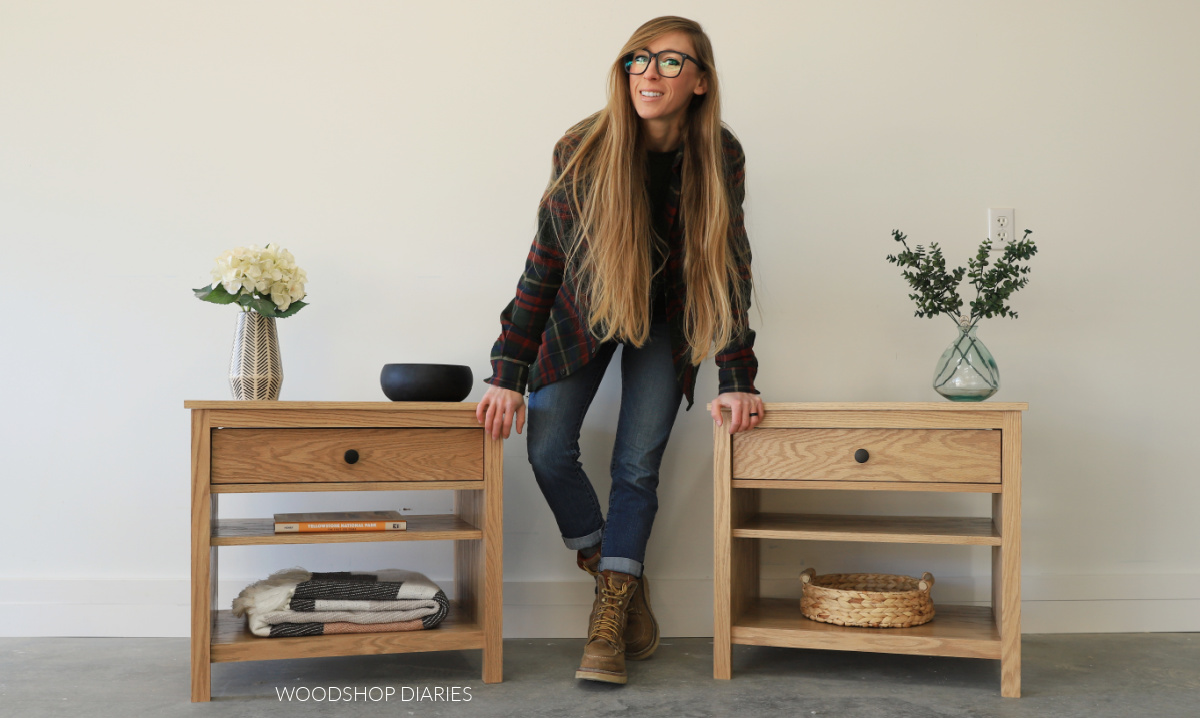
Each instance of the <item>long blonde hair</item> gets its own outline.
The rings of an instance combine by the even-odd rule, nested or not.
[[[602,341],[618,339],[640,347],[648,340],[651,321],[649,306],[653,233],[646,181],[640,119],[629,95],[629,83],[623,60],[629,53],[643,48],[659,36],[674,31],[688,32],[707,78],[707,92],[692,98],[683,135],[681,215],[684,231],[684,278],[686,289],[683,330],[694,365],[722,348],[745,328],[738,319],[746,314],[741,291],[729,291],[741,282],[729,238],[733,207],[725,180],[718,83],[710,40],[697,22],[668,15],[654,19],[639,27],[621,50],[609,73],[607,107],[579,123],[567,133],[580,136],[578,147],[545,192],[548,198],[561,188],[570,187],[565,194],[576,219],[575,233],[567,241],[567,270],[577,273],[591,332]]]

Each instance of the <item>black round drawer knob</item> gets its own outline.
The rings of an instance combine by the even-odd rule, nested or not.
[[[359,453],[355,450],[352,449],[345,452],[345,461],[350,464],[356,463],[359,459]]]
[[[869,452],[865,449],[857,449],[854,455],[855,460],[859,463],[864,463],[868,461],[869,457]]]

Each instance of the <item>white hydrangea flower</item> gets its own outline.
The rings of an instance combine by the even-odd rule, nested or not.
[[[271,286],[270,295],[271,299],[280,311],[285,311],[292,302],[287,286],[281,282]]]
[[[287,285],[287,291],[290,301],[296,301],[303,298],[305,295],[304,286],[303,282],[293,281]]]
[[[216,264],[210,273],[215,283],[220,283],[229,294],[237,296],[256,294],[273,302],[280,311],[286,311],[290,305],[306,296],[305,286],[307,279],[306,272],[295,264],[295,257],[286,249],[272,244],[264,247],[253,244],[248,247],[240,247],[227,251],[216,258]]]

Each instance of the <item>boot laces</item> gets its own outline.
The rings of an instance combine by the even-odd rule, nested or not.
[[[624,629],[624,621],[625,613],[622,609],[626,606],[630,592],[636,586],[635,582],[630,581],[615,589],[606,582],[601,586],[599,596],[600,606],[594,617],[590,632],[590,639],[603,639],[615,646],[620,645],[620,637]]]

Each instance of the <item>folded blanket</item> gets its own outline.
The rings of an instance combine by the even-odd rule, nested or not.
[[[280,571],[245,588],[233,603],[233,614],[247,617],[251,633],[266,637],[329,634],[336,633],[420,630],[436,627],[448,613],[448,601],[443,591],[423,574],[396,569],[367,572],[312,573],[300,568]]]

